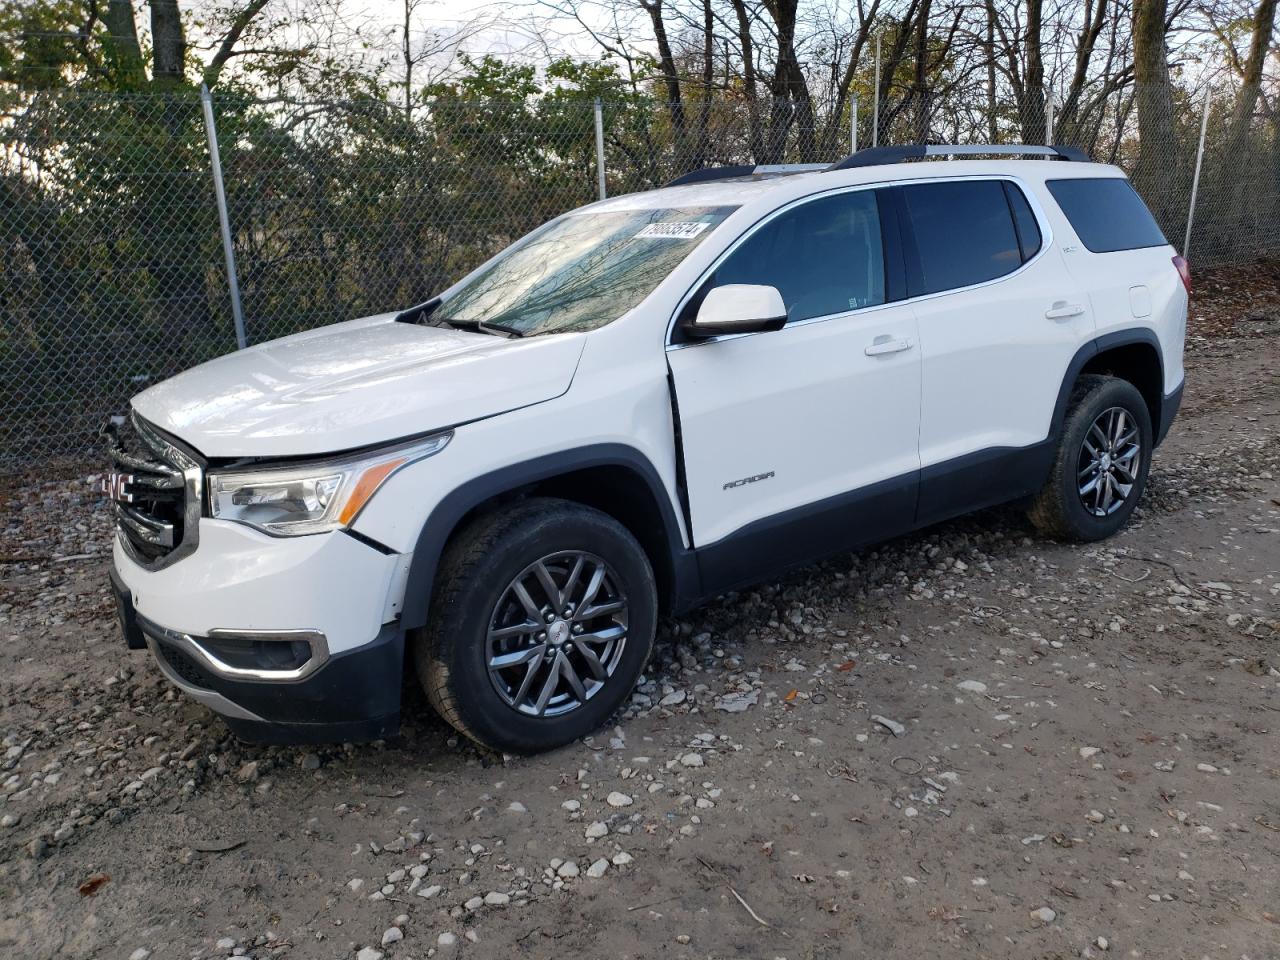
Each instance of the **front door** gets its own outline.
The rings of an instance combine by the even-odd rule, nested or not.
[[[748,283],[777,286],[788,309],[788,322],[781,330],[672,344],[667,356],[675,387],[693,538],[703,567],[704,587],[712,593],[824,554],[900,532],[912,523],[917,483],[921,364],[915,315],[907,304],[886,302],[885,248],[876,191],[861,188],[802,201],[767,220],[729,252],[698,292],[723,284]]]

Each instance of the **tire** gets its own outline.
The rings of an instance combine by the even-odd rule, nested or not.
[[[1087,542],[1105,539],[1120,530],[1130,517],[1145,488],[1154,446],[1150,413],[1140,392],[1130,382],[1110,376],[1089,375],[1080,377],[1072,391],[1050,477],[1032,501],[1027,513],[1034,526],[1044,535],[1058,539]],[[1122,440],[1131,434],[1140,447],[1134,455],[1129,444],[1103,443],[1098,431],[1105,433],[1118,423]],[[1093,479],[1109,473],[1112,498],[1107,500],[1105,479],[1087,492],[1083,492]]]
[[[627,529],[607,514],[579,504],[551,498],[533,498],[476,520],[452,539],[442,559],[427,626],[410,637],[419,678],[433,707],[452,726],[481,745],[498,751],[527,754],[556,748],[592,732],[609,719],[628,698],[651,656],[658,614],[657,593],[653,572],[643,549]],[[494,656],[511,665],[490,673]],[[558,610],[552,611],[551,590],[556,590]],[[599,586],[593,598],[587,596],[593,585]],[[595,668],[585,653],[595,654]]]

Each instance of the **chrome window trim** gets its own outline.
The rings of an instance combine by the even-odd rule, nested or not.
[[[291,682],[304,679],[319,670],[331,657],[324,632],[312,629],[285,630],[215,629],[209,631],[209,638],[241,639],[284,642],[306,641],[311,649],[311,657],[299,667],[288,670],[272,670],[236,667],[226,663],[200,643],[200,638],[158,625],[139,614],[138,619],[140,628],[150,644],[154,640],[170,643],[201,661],[213,672],[228,679],[276,682]],[[163,659],[159,652],[153,649],[159,659]]]
[[[1018,187],[1024,195],[1041,231],[1041,245],[1035,255],[1015,270],[996,278],[969,285],[901,299],[788,323],[775,333],[782,333],[789,329],[922,301],[930,299],[983,288],[1010,280],[1033,266],[1045,255],[1054,241],[1054,233],[1038,197],[1020,176],[1002,174],[979,174],[944,177],[905,178],[833,188],[796,199],[776,209],[754,223],[737,238],[700,274],[697,280],[680,299],[668,322],[665,348],[667,352],[745,337],[759,336],[766,331],[729,334],[679,343],[672,342],[678,318],[685,307],[709,276],[744,243],[777,217],[804,204],[833,195],[865,190],[874,190],[917,184],[978,181],[1009,182]]]

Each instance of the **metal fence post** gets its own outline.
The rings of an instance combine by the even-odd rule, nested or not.
[[[597,174],[598,184],[598,196],[600,200],[606,199],[607,193],[606,182],[602,102],[598,96],[594,102],[594,121]]]
[[[1195,164],[1182,252],[1183,258],[1189,258],[1189,247],[1203,159],[1209,115],[1211,91],[1206,89]]]
[[[206,85],[201,86],[201,99],[206,129],[220,225],[221,236],[236,338],[239,349],[244,349],[247,344],[235,258],[225,193],[211,94]]]
[[[1046,119],[1046,146],[1052,146],[1054,143],[1054,136],[1055,104],[1053,91],[1049,91],[1045,101]]]
[[[856,95],[852,95],[850,99],[851,103],[851,123],[850,127],[851,137],[851,154],[857,153],[858,147],[858,101]]]
[[[875,37],[875,68],[873,102],[873,114],[872,147],[878,146],[879,132],[879,113],[881,58],[880,50],[881,36],[878,32]]]

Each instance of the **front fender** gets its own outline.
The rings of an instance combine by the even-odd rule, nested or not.
[[[467,481],[440,499],[429,515],[418,536],[408,571],[401,622],[406,630],[426,625],[440,558],[449,539],[462,521],[476,508],[498,496],[580,470],[602,467],[623,467],[637,474],[647,485],[661,513],[675,582],[671,604],[678,609],[699,595],[696,570],[691,553],[683,549],[679,521],[657,470],[641,452],[624,444],[602,443],[562,451],[508,466]]]

